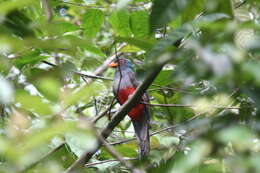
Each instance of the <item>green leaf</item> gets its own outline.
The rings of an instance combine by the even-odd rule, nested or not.
[[[141,51],[141,49],[135,46],[131,45],[127,45],[121,49],[120,52],[126,52],[124,53],[130,52],[128,53],[132,52],[132,53]]]
[[[89,151],[93,150],[96,146],[97,144],[97,140],[94,135],[89,132],[70,132],[72,133],[68,133],[65,135],[65,139],[66,143],[69,147],[72,152],[79,157],[87,151]]]
[[[124,10],[120,10],[112,13],[109,18],[109,22],[117,35],[124,37],[128,37],[131,36],[130,23],[130,19],[128,11]]]
[[[217,138],[221,141],[226,143],[231,142],[235,148],[239,150],[243,150],[250,149],[253,144],[253,140],[255,136],[254,135],[249,129],[243,126],[233,126],[235,127],[230,127],[222,130],[217,134]],[[244,140],[241,140],[242,139]]]
[[[153,47],[154,43],[153,41],[149,40],[140,39],[127,37],[118,37],[115,39],[119,42],[126,42],[130,44],[131,45],[133,45],[147,51],[151,49]]]
[[[4,36],[0,38],[0,47],[2,47],[2,49],[0,49],[0,51],[6,52],[24,50],[26,47],[26,51],[29,47],[36,48],[41,48],[47,50],[64,49],[70,52],[76,52],[78,47],[83,48],[92,53],[99,56],[104,57],[105,57],[105,55],[99,48],[92,45],[88,40],[79,38],[79,37],[72,35],[67,35],[62,38],[56,39],[48,39],[44,40],[32,38],[27,38],[23,40],[17,38]]]
[[[244,73],[243,72],[243,77],[247,80],[252,80],[252,78],[254,82],[259,86],[260,86],[260,75],[259,77],[260,69],[260,62],[258,61],[251,61],[247,63],[242,65],[242,69]]]
[[[93,54],[101,57],[106,57],[106,55],[102,52],[100,48],[97,47],[92,44],[87,40],[86,39],[82,39],[78,37],[70,35],[69,35],[65,37],[68,42],[70,42],[71,45],[76,46],[77,46],[84,49]]]
[[[224,13],[230,16],[231,17],[233,17],[233,12],[232,5],[230,0],[215,0],[217,1],[206,0],[206,3],[205,14],[216,13]]]
[[[159,56],[160,55],[168,50],[172,50],[176,48],[173,45],[174,43],[188,35],[193,31],[193,29],[192,25],[188,24],[184,24],[184,25],[174,31],[170,33],[169,33],[168,37],[165,38],[161,40],[157,43],[155,45],[148,53],[147,60],[146,58],[147,63],[153,63]]]
[[[149,17],[147,12],[145,11],[136,11],[132,13],[130,17],[131,29],[135,37],[143,38],[148,37],[150,32],[149,29]]]
[[[90,37],[95,37],[97,33],[100,29],[102,25],[104,22],[104,15],[102,11],[97,9],[90,9],[84,14],[83,19],[83,27],[85,31],[86,32],[84,32],[86,36],[92,38]]]
[[[117,151],[125,157],[129,157],[132,158],[136,157],[137,154],[136,149],[137,149],[136,145],[132,144],[124,144],[126,145],[116,146],[115,148]]]
[[[100,48],[93,46],[89,45],[85,45],[83,48],[89,52],[95,54],[93,55],[97,55],[101,57],[106,57],[106,55],[102,52]]]
[[[48,115],[52,114],[52,111],[50,105],[48,103],[44,102],[43,101],[41,97],[33,95],[31,95],[27,92],[23,90],[18,90],[16,93],[16,102],[20,103],[22,108],[23,108],[30,111],[37,113],[40,115]]]
[[[188,172],[192,172],[193,169],[191,168],[195,168],[201,161],[205,159],[210,152],[211,150],[211,144],[205,141],[198,140],[194,142],[194,143],[191,147],[190,151],[185,155],[182,153],[181,152],[177,153],[178,154],[174,156],[175,158],[176,159],[170,161],[173,162],[170,164],[174,165],[173,167],[172,165],[168,171],[169,172],[173,173]]]
[[[61,84],[59,81],[59,79],[56,79],[52,77],[48,76],[44,77],[43,77],[36,81],[36,87],[41,93],[42,94],[48,99],[52,101],[58,101],[59,96],[60,92]]]
[[[21,147],[23,152],[28,152],[40,146],[41,145],[46,145],[46,143],[49,143],[52,138],[58,135],[62,135],[66,133],[66,132],[70,132],[76,128],[76,123],[72,121],[58,121],[58,122],[51,124],[49,124],[44,128],[33,133],[29,133],[24,139],[22,147]]]
[[[165,86],[173,82],[173,80],[168,80],[172,78],[172,75],[173,71],[171,70],[162,70],[158,75],[154,81],[154,83],[160,85]]]
[[[150,27],[151,31],[153,31],[158,28],[165,26],[165,24],[166,24],[175,18],[178,17],[184,8],[186,7],[187,3],[190,0],[154,0],[150,17]]]
[[[137,151],[137,147],[136,144],[132,143],[128,143],[130,144],[119,145],[114,147],[118,153],[119,152],[122,156],[126,157],[135,158],[137,154],[136,149]],[[111,156],[111,154],[107,151],[105,150],[107,149],[102,149],[101,151],[101,155],[102,159],[106,159],[113,158],[113,156]]]
[[[77,25],[67,22],[61,21],[60,21],[54,21],[56,22],[48,23],[40,24],[40,25],[36,27],[36,28],[40,30],[44,33],[49,36],[53,36],[62,35],[68,32],[72,32],[76,31],[80,29]]]
[[[20,57],[15,58],[14,61],[15,66],[20,69],[26,65],[33,65],[47,58],[46,56],[42,56],[40,55],[40,51],[32,51],[34,52],[30,52],[29,54],[24,55]]]
[[[89,101],[91,97],[96,95],[100,92],[102,88],[100,84],[96,83],[92,83],[88,85],[83,87],[80,89],[72,93],[68,96],[66,97],[64,101],[65,107],[68,107],[84,99],[85,104],[86,103],[89,102]]]
[[[4,57],[0,56],[0,63],[1,61],[0,66],[0,73],[4,74],[2,75],[7,75],[7,74],[9,71],[11,67],[11,63],[10,60]]]
[[[181,15],[182,21],[182,23],[185,23],[189,21],[192,21],[196,16],[197,15],[202,12],[203,12],[204,7],[205,3],[204,1],[206,0],[190,0],[190,1],[186,8],[182,11]]]
[[[18,8],[25,7],[23,6],[29,5],[37,2],[34,0],[14,0],[12,1],[7,1],[0,3],[0,15],[7,14],[9,12]]]
[[[31,25],[32,21],[29,17],[29,16],[24,13],[21,11],[16,10],[14,11],[9,12],[5,19],[3,23],[3,25],[5,28],[3,28],[4,30],[7,29],[12,33],[21,37],[29,36],[33,37],[34,36],[34,32]]]

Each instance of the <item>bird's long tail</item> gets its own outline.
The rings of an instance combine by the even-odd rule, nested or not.
[[[149,154],[150,150],[149,130],[149,123],[150,119],[149,112],[146,107],[145,113],[144,116],[145,117],[141,120],[143,121],[133,121],[133,125],[135,130],[137,141],[139,148],[139,159],[143,159],[144,158]]]

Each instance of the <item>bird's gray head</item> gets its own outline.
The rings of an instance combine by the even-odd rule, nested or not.
[[[113,62],[109,64],[110,67],[115,68],[119,66],[121,67],[119,68],[129,68],[134,69],[134,64],[129,60],[125,58],[119,58],[117,59]]]

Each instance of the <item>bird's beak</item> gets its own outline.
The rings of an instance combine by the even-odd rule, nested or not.
[[[115,68],[119,65],[118,64],[117,62],[113,62],[111,63],[107,66],[114,68]]]

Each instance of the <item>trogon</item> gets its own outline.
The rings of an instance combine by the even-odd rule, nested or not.
[[[125,103],[128,99],[135,91],[139,83],[138,82],[135,75],[134,65],[131,62],[131,61],[125,58],[118,58],[116,61],[109,64],[110,67],[116,68],[113,85],[113,92],[116,98],[121,105]],[[149,126],[150,118],[149,111],[147,105],[142,104],[141,101],[149,102],[147,94],[145,94],[140,101],[136,103],[136,105],[132,108],[128,114],[129,118],[130,117],[133,124],[139,148],[139,158],[141,159],[145,157],[149,154],[150,149],[149,132]]]

